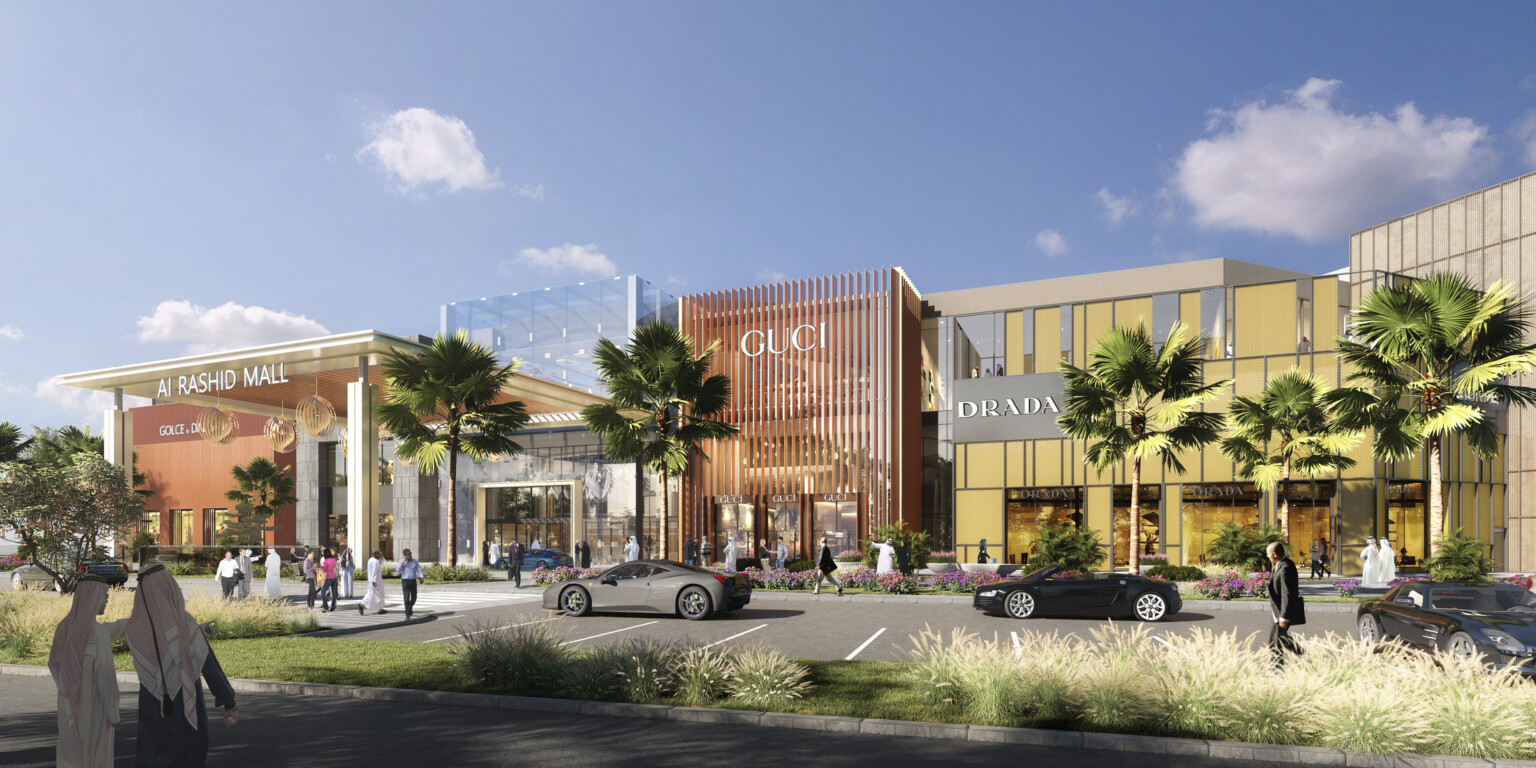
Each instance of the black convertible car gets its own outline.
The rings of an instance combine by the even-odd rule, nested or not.
[[[1463,658],[1481,657],[1496,667],[1513,666],[1527,676],[1536,677],[1536,594],[1512,584],[1430,582],[1410,582],[1398,585],[1381,597],[1362,602],[1357,612],[1357,623],[1362,639],[1370,641],[1395,640],[1427,650],[1441,650]]]
[[[1069,571],[1058,564],[1038,569],[1021,577],[992,583],[976,588],[972,607],[987,613],[1001,613],[1020,619],[1047,614],[1057,615],[1076,614],[1100,616],[1113,615],[1131,615],[1143,621],[1159,621],[1179,611],[1183,605],[1176,585],[1167,581],[1120,573],[1094,574]]]

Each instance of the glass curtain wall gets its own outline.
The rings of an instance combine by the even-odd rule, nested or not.
[[[572,500],[569,486],[564,484],[555,485],[507,488],[486,488],[486,529],[482,536],[486,550],[480,554],[483,561],[488,561],[488,545],[494,542],[503,550],[513,541],[519,542],[526,548],[531,548],[536,541],[542,548],[570,554],[572,535]]]
[[[986,313],[955,318],[957,338],[957,378],[979,378],[984,376],[1005,375],[1005,323],[1003,313]]]
[[[1336,491],[1336,485],[1333,480],[1312,482],[1293,482],[1286,495],[1289,503],[1287,517],[1287,537],[1295,552],[1294,557],[1300,563],[1304,559],[1310,559],[1311,548],[1321,540],[1326,540],[1330,548],[1330,563],[1333,559],[1332,504]]]
[[[1428,530],[1427,483],[1422,481],[1405,481],[1395,480],[1388,483],[1387,505],[1386,536],[1397,557],[1397,566],[1400,571],[1420,571],[1424,570],[1423,561],[1428,555]]]
[[[1037,551],[1037,538],[1041,528],[1047,525],[1067,525],[1080,526],[1083,520],[1080,488],[1075,487],[1048,487],[1044,488],[1015,488],[1006,490],[1005,515],[1005,555],[1006,562],[1028,567],[1031,558]]]
[[[857,549],[858,544],[857,527],[858,501],[815,501],[813,511],[813,523],[815,536],[818,540],[811,545],[819,550],[819,537],[825,537],[834,556]]]
[[[750,503],[718,503],[716,507],[714,546],[714,557],[722,562],[729,538],[734,536],[738,551],[738,559],[751,557],[756,542],[753,536],[754,526],[754,505]]]
[[[776,550],[778,537],[782,537],[792,560],[800,558],[803,552],[800,539],[800,503],[796,502],[769,503],[766,508],[765,517],[769,550]]]
[[[1208,359],[1231,358],[1234,351],[1227,329],[1227,305],[1225,288],[1210,288],[1201,291],[1201,333],[1204,355]]]
[[[1157,553],[1160,549],[1161,493],[1162,485],[1141,485],[1138,497],[1140,524],[1137,548],[1141,555]],[[1130,485],[1113,486],[1113,516],[1112,561],[1115,568],[1129,566],[1130,538]]]
[[[230,516],[227,508],[205,508],[203,511],[204,545],[214,545],[218,543],[218,539],[223,536],[223,531]]]
[[[193,509],[173,509],[169,510],[171,529],[170,544],[188,546],[193,544],[194,532]]]
[[[1208,563],[1208,549],[1222,523],[1231,523],[1246,528],[1258,528],[1260,521],[1260,494],[1254,485],[1245,483],[1226,484],[1187,484],[1183,486],[1182,513],[1182,550],[1186,565],[1204,565]]]

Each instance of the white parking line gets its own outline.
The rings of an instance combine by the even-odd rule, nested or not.
[[[767,624],[762,624],[737,634],[701,647],[701,649],[706,649],[725,642],[736,639],[750,633],[768,626]]]
[[[1017,631],[1009,631],[1012,638],[1012,644],[1014,649],[1017,650],[1021,648],[1021,642]]]
[[[584,641],[635,629],[657,623],[660,620],[654,620],[637,625],[578,639],[572,640],[560,644],[563,646],[578,643]]]
[[[861,645],[845,658],[845,660],[851,661],[887,629],[882,627]]]
[[[510,625],[505,625],[493,627],[473,632],[457,634],[452,636],[425,641],[423,642],[436,642],[474,635],[504,629],[551,621],[565,617],[562,615],[553,617]]]

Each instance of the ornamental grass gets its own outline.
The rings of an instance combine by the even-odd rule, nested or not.
[[[1188,633],[1153,636],[1144,625],[1127,630],[1113,624],[1085,638],[1022,631],[1015,642],[957,631],[947,640],[930,629],[916,635],[905,653],[917,680],[967,722],[1325,747],[1376,755],[1422,752],[1492,759],[1536,758],[1536,687],[1514,670],[1493,670],[1479,663],[1387,645],[1373,645],[1333,634],[1301,638],[1304,656],[1289,656],[1283,669],[1275,670],[1269,650],[1257,639],[1196,629]]]

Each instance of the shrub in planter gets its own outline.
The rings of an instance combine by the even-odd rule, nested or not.
[[[1058,564],[1075,571],[1090,571],[1106,558],[1108,547],[1100,541],[1098,532],[1091,528],[1068,525],[1045,525],[1037,532],[1036,551],[1031,559],[1032,565],[1040,567]]]
[[[1532,576],[1523,574],[1515,574],[1500,580],[1503,583],[1516,585],[1528,590],[1532,589],[1533,585],[1533,580]]]
[[[904,575],[898,571],[878,575],[875,580],[875,588],[890,594],[916,594],[923,584],[917,577]]]
[[[932,585],[936,590],[959,593],[970,593],[977,587],[1004,579],[996,573],[991,571],[949,571],[937,574],[932,578]]]
[[[958,560],[956,553],[952,551],[935,551],[930,553],[928,560],[928,564],[939,563],[956,563]]]
[[[785,562],[785,570],[795,573],[813,570],[816,569],[816,562],[806,559],[797,559]]]
[[[1257,573],[1252,575],[1245,585],[1245,596],[1264,599],[1268,599],[1269,595],[1268,589],[1272,576],[1270,573]]]
[[[16,569],[26,564],[27,560],[17,555],[0,556],[0,571],[7,571]]]
[[[736,572],[743,572],[749,569],[753,569],[762,570],[762,561],[758,558],[738,558],[736,562]]]
[[[1480,539],[1465,535],[1460,528],[1443,533],[1436,541],[1439,551],[1423,561],[1434,581],[1486,581],[1488,574],[1494,568],[1494,563],[1487,553],[1487,547]]]
[[[1183,582],[1194,582],[1205,578],[1206,574],[1198,567],[1169,564],[1153,565],[1145,574],[1152,577],[1163,577],[1170,581]]]
[[[1220,576],[1207,578],[1196,582],[1193,588],[1197,594],[1210,598],[1227,600],[1243,596],[1247,591],[1248,586],[1246,581],[1237,574],[1232,572],[1228,572]]]
[[[1353,597],[1361,584],[1360,579],[1345,577],[1332,580],[1331,584],[1336,590],[1339,597]]]
[[[573,567],[561,566],[550,569],[539,566],[533,571],[532,578],[535,585],[549,585],[569,580],[580,578],[581,570]]]
[[[424,580],[436,582],[480,582],[490,580],[489,571],[486,567],[458,565],[450,566],[439,564],[434,564],[423,568]],[[385,571],[387,577],[394,577],[394,569],[390,568]]]
[[[476,622],[471,628],[461,628],[462,643],[449,650],[455,657],[455,664],[469,680],[503,694],[540,696],[554,693],[561,681],[561,672],[570,659],[570,653],[561,644],[563,639],[549,625],[541,623],[507,627],[487,626]]]
[[[846,588],[853,588],[874,589],[876,585],[876,575],[874,569],[860,565],[841,570],[835,578]]]

